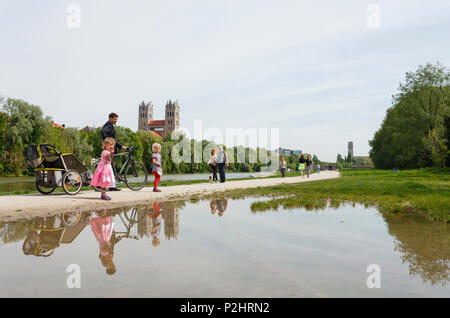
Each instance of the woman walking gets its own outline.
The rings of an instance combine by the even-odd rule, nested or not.
[[[212,181],[209,182],[215,183],[213,182],[218,182],[217,173],[217,165],[216,160],[217,162],[217,156],[215,148],[214,147],[211,151],[211,154],[210,159],[207,164],[211,166],[213,172],[213,176]]]
[[[301,173],[302,178],[304,176],[304,172],[306,164],[306,161],[303,154],[302,154],[299,159],[299,169]]]
[[[282,155],[280,164],[280,168],[282,176],[283,177],[285,177],[285,173],[287,169],[287,163],[284,156],[283,157]]]
[[[307,159],[306,160],[306,165],[307,177],[308,179],[311,171],[312,165],[312,163],[311,156],[308,155]]]

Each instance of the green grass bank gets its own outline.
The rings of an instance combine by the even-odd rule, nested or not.
[[[287,209],[300,207],[311,210],[324,208],[329,205],[337,207],[343,203],[359,203],[368,206],[377,206],[382,213],[417,212],[425,214],[438,221],[450,222],[450,169],[428,169],[428,168],[395,172],[388,170],[348,170],[340,171],[342,178],[292,184],[284,184],[276,186],[234,190],[229,191],[225,194],[234,198],[249,196],[272,196],[272,199],[254,202],[251,207],[253,211],[277,210],[279,206]]]

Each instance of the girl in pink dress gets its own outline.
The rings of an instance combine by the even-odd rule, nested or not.
[[[91,181],[91,186],[96,187],[101,187],[101,200],[111,200],[111,198],[106,195],[106,188],[110,187],[112,181],[111,170],[111,162],[114,152],[114,146],[115,142],[113,138],[106,138],[103,143],[103,150],[101,156],[101,161],[97,167]]]
[[[116,272],[115,264],[113,262],[113,258],[114,254],[113,249],[113,245],[111,242],[111,238],[114,227],[113,217],[107,215],[106,208],[100,212],[98,217],[92,218],[90,221],[91,228],[97,241],[98,241],[100,253],[99,257],[102,263],[102,265],[106,267],[106,271],[110,276]]]

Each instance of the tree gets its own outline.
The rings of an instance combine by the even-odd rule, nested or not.
[[[320,164],[320,161],[316,155],[314,154],[312,158],[312,163],[315,165]]]
[[[3,110],[6,115],[6,124],[3,135],[4,140],[3,147],[2,169],[8,174],[20,175],[28,170],[28,166],[25,159],[23,151],[26,145],[40,143],[50,127],[51,121],[50,117],[44,118],[39,106],[29,104],[23,100],[7,98],[6,101],[3,97],[1,101]]]
[[[400,83],[397,94],[393,96],[393,106],[389,108],[380,128],[374,135],[373,139],[369,141],[371,147],[370,156],[376,168],[389,169],[394,167],[403,168],[414,168],[432,166],[440,167],[444,165],[448,150],[445,126],[445,118],[450,115],[450,73],[447,68],[438,63],[436,65],[430,64],[419,66],[417,72],[406,72],[405,83]]]
[[[348,154],[345,161],[346,161],[346,162],[351,164],[353,160],[353,158],[350,152],[348,152]]]

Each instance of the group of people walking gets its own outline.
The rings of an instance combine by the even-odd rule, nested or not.
[[[311,172],[312,167],[312,163],[311,156],[308,155],[307,158],[302,154],[299,159],[299,166],[298,168],[300,172],[302,177],[304,177],[304,176],[305,170],[308,179]],[[287,166],[286,158],[283,156],[281,156],[280,161],[280,170],[283,178],[285,176],[287,169],[288,164]],[[319,174],[320,172],[320,164],[317,164],[317,170]]]

